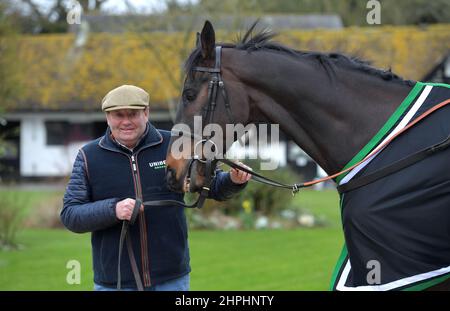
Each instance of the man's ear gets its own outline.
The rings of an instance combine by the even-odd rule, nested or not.
[[[110,127],[109,120],[109,112],[105,112],[105,117],[108,127]]]
[[[215,37],[215,32],[211,23],[207,20],[204,25],[204,26],[200,35],[201,48],[203,59],[214,59]]]

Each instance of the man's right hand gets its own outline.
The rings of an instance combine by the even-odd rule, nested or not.
[[[116,217],[120,220],[130,220],[132,215],[136,200],[129,198],[128,198],[121,201],[117,202],[115,211]],[[144,206],[142,204],[139,210],[143,211],[144,210]]]

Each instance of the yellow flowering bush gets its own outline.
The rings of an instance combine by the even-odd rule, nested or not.
[[[98,109],[101,98],[111,89],[122,84],[135,84],[149,91],[153,109],[166,109],[168,100],[176,100],[179,95],[183,76],[182,65],[195,41],[194,32],[185,39],[186,33],[126,33],[120,34],[92,33],[83,49],[74,47],[75,36],[71,34],[59,34],[32,36],[23,36],[20,41],[17,59],[21,64],[20,78],[24,86],[18,102],[33,104],[48,109],[63,109],[66,104],[77,105],[77,109]],[[340,30],[301,30],[283,31],[275,40],[298,50],[309,50],[329,52],[333,51],[355,55],[373,61],[374,67],[391,68],[394,72],[407,79],[419,80],[450,50],[450,24],[425,27],[373,27],[359,28],[353,27]],[[230,42],[232,38],[218,31],[216,35],[218,41]]]

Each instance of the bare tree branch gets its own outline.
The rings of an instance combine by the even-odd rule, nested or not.
[[[30,0],[21,0],[30,7],[34,15],[35,16],[40,20],[46,20],[45,16],[39,11],[38,7],[35,3]]]

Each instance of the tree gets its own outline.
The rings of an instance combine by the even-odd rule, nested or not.
[[[207,7],[225,13],[230,13],[237,7],[246,14],[251,14],[257,12],[273,14],[337,14],[341,16],[345,26],[357,25],[358,26],[367,26],[366,17],[368,11],[366,7],[367,1],[359,0],[280,0],[276,1],[270,0],[261,0],[243,1],[236,3],[236,1],[206,0],[200,0],[198,5]],[[382,24],[404,25],[409,24],[436,23],[450,23],[450,2],[447,0],[398,0],[394,1],[388,0],[379,0],[381,5]]]
[[[6,7],[0,2],[0,115],[12,103],[18,94],[20,89],[20,80],[18,74],[19,69],[17,61],[15,61],[17,49],[17,34],[11,19],[6,15],[5,11]]]
[[[6,151],[6,145],[5,138],[9,133],[3,129],[6,124],[6,119],[1,115],[15,102],[20,90],[20,82],[18,74],[18,62],[16,61],[17,41],[16,32],[10,19],[5,13],[6,6],[0,2],[0,158],[3,157]],[[0,166],[0,171],[3,169]]]
[[[15,21],[22,33],[62,33],[67,32],[68,28],[67,17],[68,12],[78,3],[82,6],[83,12],[96,13],[100,11],[102,4],[106,1],[102,0],[53,0],[53,1],[47,11],[45,12],[38,1],[34,0],[20,0],[20,2],[14,4],[9,1],[9,14]]]

